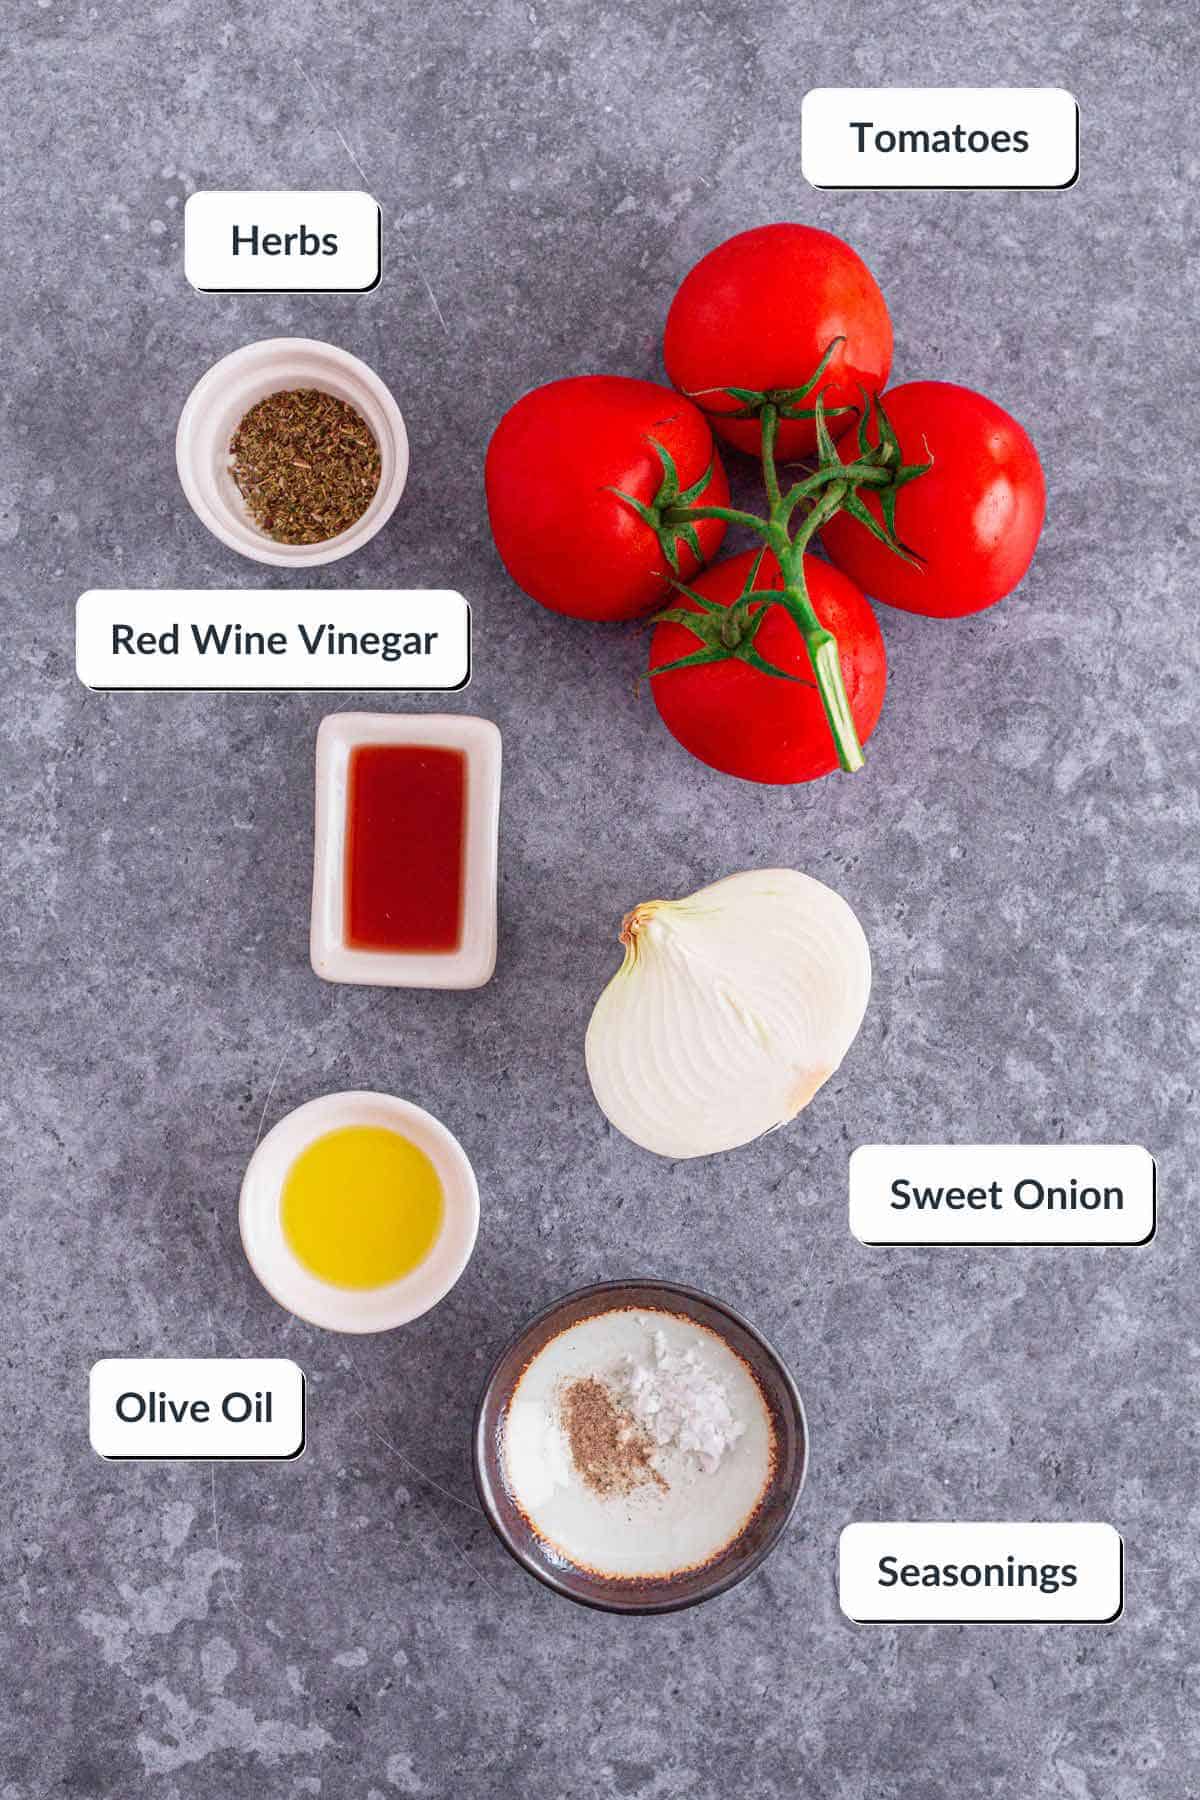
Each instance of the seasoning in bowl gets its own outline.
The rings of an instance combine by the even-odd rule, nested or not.
[[[365,512],[378,490],[381,468],[380,449],[367,423],[354,406],[316,387],[271,392],[244,415],[230,443],[231,473],[253,520],[266,535],[282,544],[303,545],[321,543],[350,528]]]
[[[596,1283],[564,1296],[531,1319],[499,1355],[489,1375],[477,1409],[473,1445],[474,1477],[485,1514],[506,1549],[527,1571],[560,1595],[590,1606],[627,1615],[671,1611],[711,1599],[750,1575],[779,1542],[799,1499],[807,1468],[807,1431],[801,1397],[781,1358],[749,1322],[721,1301],[678,1283],[634,1279]]]
[[[604,1382],[591,1374],[571,1381],[564,1389],[561,1400],[561,1418],[574,1467],[586,1485],[599,1495],[628,1494],[647,1483],[653,1483],[666,1491],[666,1478],[655,1468],[653,1460],[654,1445],[647,1432],[636,1426]]]

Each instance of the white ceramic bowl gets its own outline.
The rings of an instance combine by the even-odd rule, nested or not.
[[[409,464],[409,443],[403,417],[387,386],[362,360],[333,345],[305,338],[275,338],[246,345],[213,365],[192,390],[181,413],[176,438],[177,467],[185,495],[198,517],[219,540],[248,558],[280,567],[303,569],[339,560],[369,541],[390,518],[405,487]],[[317,388],[353,405],[368,424],[378,444],[381,461],[380,481],[374,499],[354,525],[332,538],[310,546],[276,543],[253,522],[230,471],[229,447],[236,428],[248,410],[271,393],[299,388]]]
[[[457,1282],[473,1253],[479,1218],[478,1190],[471,1165],[459,1141],[432,1115],[403,1099],[367,1091],[350,1091],[324,1096],[301,1105],[276,1124],[254,1150],[242,1183],[239,1214],[242,1243],[253,1271],[274,1300],[300,1318],[325,1329],[355,1334],[389,1330],[419,1317],[436,1305]],[[441,1230],[426,1260],[395,1282],[370,1290],[342,1288],[321,1280],[295,1257],[284,1234],[281,1211],[282,1188],[289,1168],[311,1142],[331,1131],[353,1126],[371,1126],[394,1130],[426,1153],[441,1180],[444,1204]]]
[[[494,973],[497,945],[497,874],[502,735],[491,721],[469,715],[337,713],[323,719],[317,734],[314,863],[310,943],[311,966],[322,979],[338,982],[420,988],[463,989],[483,986]],[[458,950],[438,954],[361,950],[345,942],[345,868],[349,763],[352,750],[360,744],[430,745],[461,750],[467,759],[463,927]]]

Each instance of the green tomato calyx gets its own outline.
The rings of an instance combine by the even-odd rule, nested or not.
[[[715,455],[701,477],[687,489],[681,490],[679,473],[673,457],[665,445],[652,437],[648,439],[662,466],[662,481],[652,502],[644,504],[615,486],[608,489],[632,509],[655,534],[672,572],[678,577],[681,567],[679,547],[681,543],[690,551],[697,565],[703,565],[704,557],[695,528],[695,516],[691,510],[708,487],[714,473]]]

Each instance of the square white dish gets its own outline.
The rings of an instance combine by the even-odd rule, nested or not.
[[[319,977],[333,982],[418,988],[465,989],[483,986],[494,973],[497,941],[497,879],[501,749],[501,733],[492,722],[471,715],[339,713],[325,717],[317,733],[314,862],[310,947],[311,965]],[[349,769],[352,750],[363,745],[423,745],[460,750],[466,757],[466,784],[462,934],[457,950],[441,953],[376,951],[351,947],[345,940],[345,874]]]

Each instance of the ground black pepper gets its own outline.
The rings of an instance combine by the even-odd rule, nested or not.
[[[653,1446],[644,1431],[617,1406],[605,1385],[594,1376],[577,1378],[568,1385],[562,1396],[562,1419],[574,1463],[585,1483],[603,1497],[620,1496],[651,1482],[666,1491],[668,1484],[651,1462]]]

